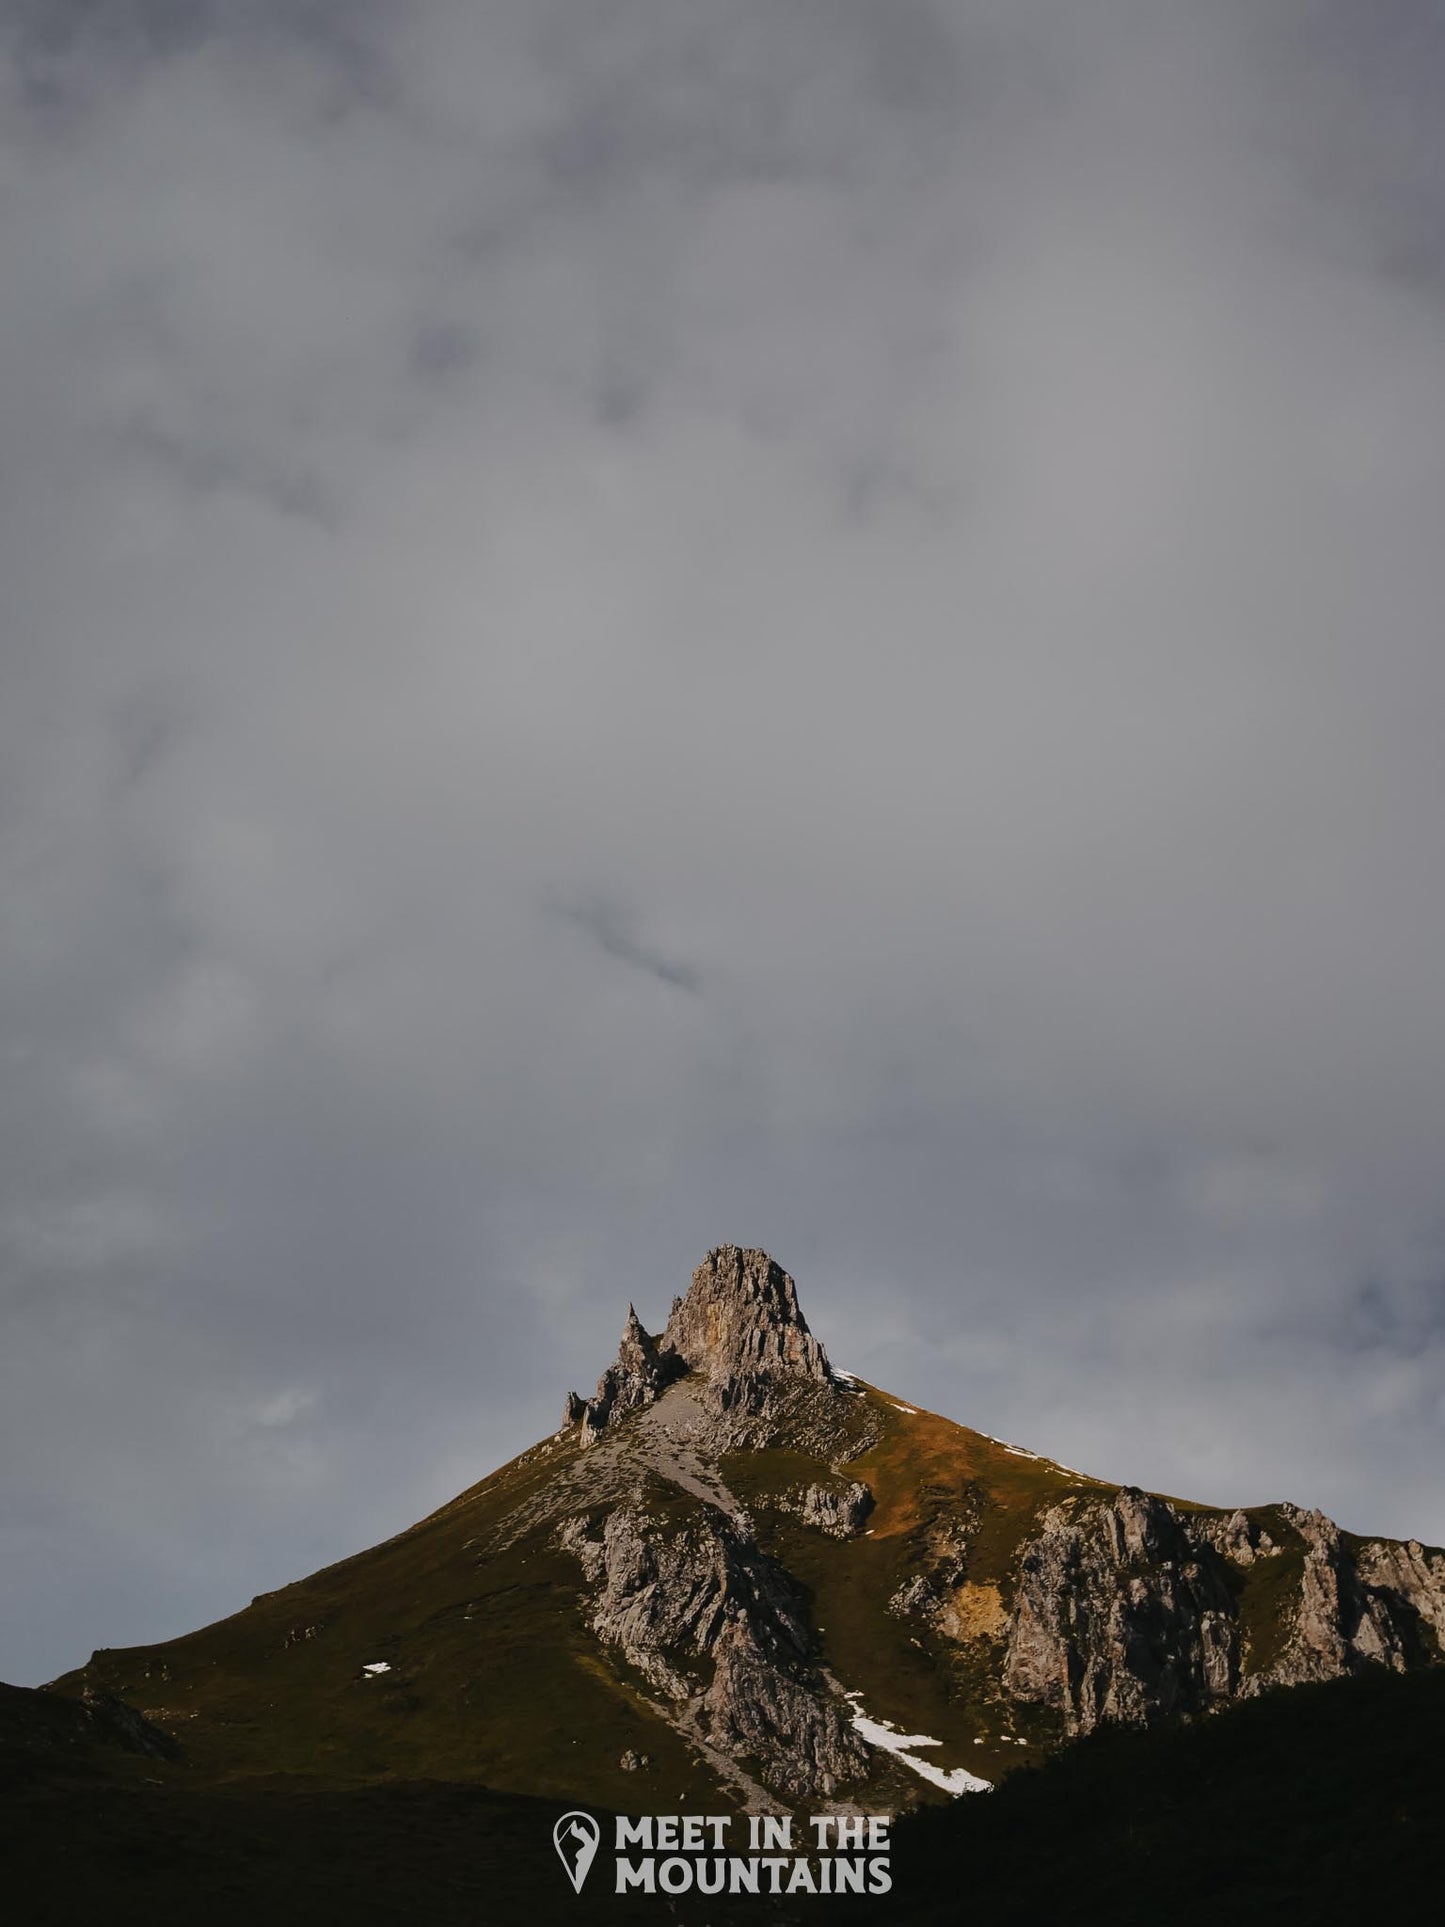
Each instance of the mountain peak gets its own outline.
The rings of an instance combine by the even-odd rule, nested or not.
[[[788,1276],[764,1251],[724,1246],[708,1254],[656,1338],[628,1307],[618,1351],[591,1400],[570,1400],[567,1433],[530,1450],[382,1546],[257,1600],[222,1626],[158,1647],[99,1653],[59,1691],[110,1693],[165,1732],[180,1722],[196,1775],[220,1768],[225,1784],[310,1774],[318,1785],[470,1778],[553,1802],[565,1796],[607,1811],[660,1802],[697,1812],[785,1810],[826,1800],[835,1812],[897,1811],[925,1792],[972,1793],[1107,1721],[1137,1727],[1208,1715],[1268,1690],[1365,1671],[1413,1672],[1445,1662],[1445,1550],[1343,1534],[1321,1514],[1285,1504],[1228,1512],[1100,1482],[830,1372]],[[654,1794],[632,1779],[644,1753],[655,1766]]]
[[[630,1302],[616,1361],[602,1374],[594,1399],[585,1401],[573,1391],[564,1408],[563,1430],[580,1425],[584,1442],[593,1442],[610,1422],[652,1401],[674,1381],[690,1372],[702,1375],[722,1406],[755,1405],[777,1377],[805,1378],[831,1385],[833,1376],[825,1352],[802,1315],[793,1278],[764,1250],[726,1245],[715,1248],[694,1271],[687,1294],[675,1298],[662,1337],[649,1335]]]
[[[715,1248],[695,1270],[686,1296],[675,1299],[662,1342],[693,1370],[702,1371],[715,1383],[765,1374],[787,1374],[829,1381],[832,1375],[824,1349],[812,1334],[800,1307],[794,1280],[764,1250],[725,1245]]]

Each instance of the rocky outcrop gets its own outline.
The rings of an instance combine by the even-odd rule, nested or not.
[[[1355,1562],[1358,1577],[1372,1593],[1385,1595],[1394,1605],[1397,1621],[1406,1633],[1406,1650],[1416,1644],[1426,1659],[1445,1657],[1445,1552],[1428,1550],[1417,1541],[1398,1542],[1371,1540],[1360,1546]]]
[[[722,1406],[716,1389],[702,1382],[698,1384],[699,1401],[711,1421],[707,1433],[715,1450],[764,1450],[776,1447],[803,1454],[839,1473],[879,1442],[886,1432],[881,1413],[871,1401],[842,1394],[837,1383],[798,1377],[775,1377],[759,1381],[758,1394],[750,1410],[740,1405]]]
[[[925,1574],[914,1574],[903,1581],[887,1601],[887,1610],[897,1618],[930,1618],[941,1605],[941,1596],[935,1584]]]
[[[862,1532],[874,1504],[873,1495],[869,1487],[860,1481],[836,1487],[813,1484],[784,1493],[773,1502],[774,1509],[799,1519],[803,1523],[837,1538],[851,1538]]]
[[[614,1509],[597,1528],[575,1518],[562,1525],[557,1542],[579,1559],[590,1588],[589,1623],[600,1640],[614,1649],[675,1706],[701,1738],[728,1755],[750,1758],[769,1787],[792,1797],[831,1795],[839,1785],[866,1772],[866,1754],[848,1722],[847,1708],[828,1687],[817,1667],[803,1596],[789,1575],[761,1552],[743,1521],[714,1508],[701,1509],[677,1521],[657,1517],[640,1501]]]
[[[1109,1499],[1076,1499],[1050,1509],[1016,1561],[1014,1602],[1007,1623],[1003,1686],[1011,1696],[1054,1708],[1067,1734],[1087,1732],[1106,1719],[1143,1725],[1277,1686],[1331,1679],[1377,1664],[1399,1671],[1440,1658],[1445,1627],[1445,1555],[1428,1553],[1417,1543],[1365,1542],[1355,1549],[1325,1515],[1286,1504],[1274,1509],[1275,1533],[1250,1515],[1187,1513],[1131,1487]],[[1286,1559],[1263,1604],[1228,1573]],[[937,1591],[917,1582],[894,1598],[894,1610],[938,1614]]]
[[[1319,1511],[1284,1505],[1278,1509],[1296,1536],[1303,1555],[1299,1582],[1286,1603],[1279,1656],[1250,1682],[1251,1689],[1334,1678],[1375,1664],[1397,1671],[1440,1657],[1445,1626],[1445,1556],[1428,1554],[1416,1543],[1367,1542],[1353,1551],[1335,1524]]]
[[[793,1279],[762,1250],[723,1246],[713,1250],[693,1274],[688,1294],[674,1299],[667,1325],[660,1339],[647,1334],[631,1305],[617,1360],[604,1373],[591,1401],[570,1392],[564,1408],[562,1430],[580,1429],[583,1444],[592,1444],[607,1426],[654,1399],[678,1378],[692,1372],[701,1377],[714,1410],[740,1419],[769,1415],[777,1405],[782,1388],[802,1381],[834,1387],[826,1354],[801,1312]]]
[[[685,1699],[702,1687],[704,1674],[691,1661],[710,1656],[729,1617],[743,1616],[758,1627],[760,1640],[801,1653],[806,1648],[806,1629],[786,1583],[779,1583],[737,1523],[716,1508],[700,1509],[671,1528],[637,1502],[610,1511],[595,1538],[578,1519],[564,1524],[558,1542],[577,1557],[592,1588],[590,1622],[600,1639],[612,1646],[652,1684],[673,1699]]]
[[[630,1303],[617,1358],[601,1375],[594,1398],[584,1402],[575,1391],[568,1394],[564,1409],[563,1431],[580,1425],[583,1444],[592,1444],[609,1423],[653,1401],[686,1370],[674,1353],[662,1351],[656,1339],[647,1333]]]
[[[761,1383],[783,1376],[830,1381],[832,1376],[824,1349],[810,1330],[800,1308],[793,1278],[762,1250],[725,1246],[715,1249],[694,1272],[688,1293],[674,1301],[661,1344],[720,1390],[724,1406],[749,1405]]]
[[[1338,1528],[1321,1513],[1289,1506],[1282,1509],[1304,1546],[1303,1568],[1293,1601],[1283,1655],[1262,1678],[1275,1685],[1335,1678],[1372,1659],[1391,1664],[1397,1659],[1397,1645],[1387,1611],[1378,1611],[1376,1601],[1366,1595],[1341,1544]]]
[[[1144,1725],[1199,1709],[1238,1690],[1241,1646],[1232,1597],[1218,1569],[1218,1556],[1192,1539],[1178,1513],[1166,1502],[1127,1486],[1112,1500],[1069,1501],[1050,1510],[1019,1559],[1008,1630],[1003,1684],[1009,1696],[1054,1708],[1068,1734],[1086,1733],[1105,1720]]]
[[[1195,1519],[1193,1529],[1196,1535],[1237,1567],[1250,1567],[1257,1559],[1276,1556],[1280,1549],[1264,1527],[1240,1509],[1231,1514],[1222,1516],[1212,1515]]]
[[[0,1683],[0,1766],[7,1777],[7,1788],[21,1786],[58,1768],[68,1774],[78,1768],[89,1778],[107,1773],[106,1756],[116,1748],[157,1761],[173,1761],[184,1757],[178,1743],[134,1706],[110,1692],[87,1684],[79,1697],[48,1687],[26,1688]]]
[[[181,1757],[181,1749],[177,1742],[147,1719],[140,1711],[111,1694],[103,1692],[86,1692],[83,1702],[84,1709],[95,1731],[129,1750],[152,1758],[172,1760]]]
[[[917,1570],[904,1580],[887,1602],[887,1610],[897,1618],[923,1620],[950,1638],[958,1637],[949,1616],[950,1602],[967,1577],[969,1545],[980,1521],[975,1495],[966,1492],[928,1522],[920,1544]]]
[[[817,1672],[789,1668],[764,1656],[747,1623],[738,1618],[727,1623],[715,1651],[716,1671],[702,1705],[702,1731],[725,1752],[755,1760],[764,1779],[775,1791],[797,1798],[826,1797],[868,1772],[868,1755],[853,1731],[848,1706],[827,1692]]]

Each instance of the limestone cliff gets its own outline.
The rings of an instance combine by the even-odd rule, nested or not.
[[[1348,1540],[1323,1514],[1286,1504],[1276,1508],[1275,1532],[1239,1512],[1225,1516],[1188,1512],[1130,1487],[1107,1499],[1073,1499],[1051,1509],[1017,1556],[1014,1601],[1005,1632],[1003,1682],[1010,1696],[1056,1708],[1067,1734],[1085,1733],[1104,1721],[1151,1724],[1280,1685],[1333,1678],[1377,1664],[1399,1671],[1439,1659],[1445,1615],[1445,1557],[1416,1544]],[[1268,1615],[1255,1610],[1237,1582],[1238,1572],[1266,1560],[1279,1562]]]
[[[600,1640],[615,1650],[677,1709],[675,1715],[693,1737],[730,1760],[747,1760],[769,1789],[793,1796],[828,1796],[867,1772],[867,1752],[850,1728],[847,1706],[822,1678],[804,1596],[793,1578],[758,1548],[746,1520],[709,1506],[682,1522],[666,1519],[639,1499],[610,1511],[594,1537],[575,1516],[562,1526],[557,1542],[580,1560],[591,1587],[590,1625]]]

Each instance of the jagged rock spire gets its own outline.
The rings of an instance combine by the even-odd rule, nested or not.
[[[687,1296],[675,1299],[662,1342],[693,1370],[702,1371],[714,1382],[769,1374],[789,1374],[829,1381],[832,1374],[822,1345],[815,1339],[799,1306],[794,1280],[764,1250],[726,1245],[714,1249],[694,1272]]]
[[[801,1377],[830,1384],[832,1376],[825,1351],[810,1330],[799,1305],[794,1281],[765,1251],[726,1244],[713,1250],[695,1271],[687,1294],[674,1299],[667,1326],[660,1339],[648,1334],[630,1303],[616,1361],[602,1376],[592,1401],[570,1392],[564,1409],[563,1430],[581,1425],[584,1440],[591,1443],[610,1421],[654,1400],[669,1384],[690,1371],[704,1376],[722,1406],[755,1406],[779,1377]]]
[[[627,1317],[619,1346],[618,1365],[639,1370],[656,1359],[657,1341],[643,1327],[633,1304],[629,1302]]]
[[[601,1376],[594,1398],[584,1402],[576,1392],[569,1393],[564,1409],[563,1430],[581,1425],[585,1442],[592,1443],[609,1421],[650,1402],[686,1369],[673,1355],[661,1353],[657,1339],[646,1332],[630,1303],[616,1360]]]

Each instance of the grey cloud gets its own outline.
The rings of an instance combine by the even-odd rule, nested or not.
[[[471,369],[482,350],[478,331],[459,324],[440,322],[424,325],[417,332],[411,350],[413,364],[426,375],[447,380]]]
[[[604,953],[671,986],[689,991],[700,989],[699,973],[688,964],[669,958],[639,937],[634,919],[619,904],[603,899],[569,907],[563,914],[576,926],[587,933]]]
[[[120,430],[121,456],[152,464],[160,471],[173,477],[180,489],[196,495],[232,490],[252,494],[277,515],[312,521],[324,530],[335,529],[340,512],[317,477],[302,470],[289,473],[284,466],[271,467],[239,448],[189,444],[142,421]]]
[[[1442,428],[1437,41],[1429,8],[1361,9],[994,0],[889,8],[645,0],[589,8],[422,0],[410,8],[5,8],[7,250],[0,304],[0,619],[7,698],[0,710],[0,1467],[9,1677],[52,1674],[96,1644],[160,1637],[395,1529],[551,1427],[563,1389],[596,1376],[628,1298],[655,1319],[708,1244],[735,1238],[776,1248],[835,1356],[919,1401],[1101,1472],[1207,1498],[1317,1501],[1352,1526],[1441,1537],[1444,1072],[1438,875]]]

